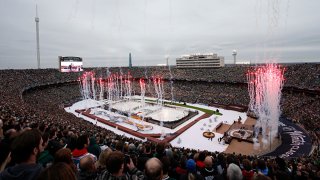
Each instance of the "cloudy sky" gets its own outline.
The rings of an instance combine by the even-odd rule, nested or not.
[[[133,65],[153,65],[165,63],[165,58],[169,56],[169,63],[175,66],[175,59],[183,54],[204,53],[215,53],[224,57],[227,64],[233,62],[232,52],[235,48],[238,52],[237,61],[265,62],[265,60],[274,59],[278,62],[320,62],[320,25],[319,0],[53,0],[0,0],[0,68],[37,68],[36,53],[35,11],[37,3],[40,22],[40,38],[41,68],[58,68],[58,56],[79,56],[84,58],[84,67],[101,66],[128,66],[128,52],[132,53]]]

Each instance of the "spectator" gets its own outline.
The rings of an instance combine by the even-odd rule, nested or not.
[[[136,168],[133,163],[131,159],[129,163],[125,164],[125,160],[124,155],[123,153],[118,151],[113,151],[108,158],[106,163],[107,169],[100,174],[97,178],[97,180],[112,179],[124,179],[128,180],[134,178],[142,180],[144,178],[143,173]],[[128,171],[126,174],[124,171],[124,166],[126,166],[128,167]]]
[[[227,167],[226,169],[226,161],[225,156],[221,153],[219,154],[218,154],[216,163],[215,164],[216,169],[219,175],[222,175],[225,170],[226,172]]]
[[[57,162],[59,163],[54,163],[54,164],[43,171],[39,176],[37,180],[76,180],[76,176],[74,172],[71,168],[70,166],[65,163],[61,162]]]
[[[205,161],[204,159],[204,163],[205,167],[201,170],[201,175],[207,180],[213,180],[216,174],[215,170],[214,172],[213,163],[213,157],[211,156],[206,156]]]
[[[44,151],[41,152],[38,158],[38,163],[42,165],[43,167],[47,167],[47,165],[50,165],[53,161],[53,156],[52,156],[47,148],[49,135],[48,133],[44,133],[42,136],[43,142],[42,146],[44,147]]]
[[[76,166],[78,167],[79,163],[81,159],[82,158],[89,155],[90,156],[92,156],[95,160],[96,162],[97,157],[92,154],[88,152],[87,148],[89,144],[89,139],[87,135],[80,135],[77,140],[77,144],[76,149],[72,151],[72,158]]]
[[[152,158],[148,160],[145,165],[145,171],[146,179],[149,180],[162,180],[163,178],[163,169],[161,161],[157,158]]]
[[[254,175],[254,171],[252,170],[252,166],[250,161],[248,159],[244,159],[242,162],[243,168],[242,170],[243,180],[252,180]]]
[[[47,149],[52,156],[60,149],[63,147],[57,139],[57,129],[54,127],[49,130],[49,138],[47,146]]]
[[[63,162],[69,165],[76,175],[77,173],[77,168],[72,159],[72,154],[70,149],[68,148],[61,148],[63,149],[58,150],[55,155],[54,158],[54,163]]]
[[[186,164],[187,160],[186,156],[183,155],[180,159],[179,165],[177,166],[175,170],[177,175],[180,177],[182,175],[184,175],[188,173],[187,169],[186,168]]]
[[[157,144],[156,149],[156,154],[155,152],[154,157],[159,158],[157,159],[161,159],[165,154],[165,143],[163,142],[161,142]]]
[[[97,175],[95,165],[95,161],[92,156],[86,156],[80,159],[79,167],[80,169],[78,180],[90,180],[95,179]]]
[[[17,163],[15,166],[5,169],[0,175],[0,179],[4,180],[9,179],[14,179],[29,180],[37,178],[37,177],[43,169],[41,165],[36,164],[37,160],[37,156],[44,150],[42,146],[43,142],[40,132],[35,129],[27,130],[23,132],[15,138],[11,145],[12,153],[11,152],[13,162]]]
[[[200,152],[197,160],[196,161],[197,171],[202,171],[205,167],[205,165],[203,161],[204,161],[206,157],[205,152]]]
[[[4,140],[11,141],[12,141],[14,137],[15,137],[19,134],[16,129],[12,128],[11,128],[5,132],[4,136]]]
[[[139,151],[139,156],[137,162],[137,168],[141,171],[143,171],[145,166],[146,161],[152,157],[151,148],[149,144],[144,144],[146,145],[142,145]]]
[[[169,174],[169,170],[171,170],[172,169],[170,160],[169,159],[167,156],[163,156],[161,160],[163,167],[162,165],[163,173],[162,180],[174,180],[174,178],[170,177]]]
[[[186,166],[188,173],[186,175],[182,175],[180,176],[180,180],[201,180],[205,179],[201,175],[197,174],[196,163],[193,159],[189,159],[186,164]]]
[[[98,160],[95,164],[96,168],[98,172],[99,173],[106,169],[106,162],[112,151],[110,148],[108,148],[106,149],[101,152]]]
[[[269,170],[267,166],[266,165],[265,161],[261,159],[258,159],[257,170],[257,171],[266,176],[268,176],[269,172]]]
[[[87,149],[88,149],[88,152],[96,156],[96,157],[100,157],[99,156],[101,152],[101,150],[99,146],[100,145],[97,145],[96,139],[95,137],[91,137],[90,140],[90,141],[89,145]]]
[[[227,178],[230,180],[242,180],[243,176],[242,175],[241,169],[236,164],[232,163],[228,165],[227,172]]]

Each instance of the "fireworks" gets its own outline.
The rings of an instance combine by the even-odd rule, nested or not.
[[[130,101],[133,94],[133,86],[134,80],[132,76],[129,71],[126,75],[121,72],[119,73],[111,73],[108,69],[106,77],[102,77],[96,78],[95,72],[84,72],[82,76],[78,80],[80,85],[80,89],[83,99],[93,99],[97,100],[97,99],[101,100],[106,99],[110,102],[115,101],[126,99]],[[163,98],[164,86],[163,88],[164,81],[161,76],[153,76],[152,78],[158,103],[161,105],[163,104]],[[146,86],[148,82],[142,77],[139,81],[141,92],[141,99],[142,105],[144,107],[145,99]]]
[[[267,64],[265,65],[248,71],[247,76],[249,96],[250,96],[249,110],[253,112],[258,118],[255,128],[255,134],[256,138],[260,130],[262,130],[262,134],[263,142],[267,142],[267,137],[268,133],[271,137],[269,138],[272,139],[277,136],[278,132],[278,128],[280,113],[280,107],[281,91],[283,87],[284,79],[284,69],[280,65],[274,64]]]
[[[95,93],[96,93],[95,86],[95,74],[92,72],[86,72],[79,78],[80,88],[80,89],[83,99],[94,99],[96,98]]]
[[[158,76],[154,76],[156,77],[153,77],[153,80],[155,91],[157,95],[157,101],[159,105],[163,105],[163,91],[164,93],[163,82],[164,84],[162,77]]]
[[[144,79],[140,78],[139,82],[141,91],[141,103],[143,107],[145,104],[145,97],[146,85]]]

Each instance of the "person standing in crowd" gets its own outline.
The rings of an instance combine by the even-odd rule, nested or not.
[[[252,180],[254,175],[254,171],[252,170],[252,166],[250,161],[247,159],[243,159],[242,162],[243,167],[242,171],[243,179],[246,180]]]
[[[162,180],[175,180],[175,179],[169,176],[169,172],[172,168],[172,164],[170,160],[167,156],[163,156],[161,160],[163,167],[163,175]]]
[[[109,148],[107,148],[101,152],[99,156],[98,160],[95,164],[96,169],[98,173],[101,173],[105,168],[106,170],[106,161],[111,153],[113,151]]]
[[[179,163],[175,170],[175,172],[179,178],[181,175],[187,174],[186,164],[187,160],[186,156],[182,155],[180,159]]]
[[[227,178],[230,180],[241,180],[243,179],[242,172],[239,166],[233,163],[232,163],[228,165],[227,172]]]
[[[265,161],[262,159],[258,159],[257,166],[257,168],[258,172],[266,176],[268,176],[269,172],[269,170],[267,166]]]
[[[196,161],[197,172],[198,172],[202,171],[205,167],[204,161],[206,157],[205,152],[200,152],[197,160]]]
[[[96,157],[100,157],[99,156],[101,152],[101,149],[97,143],[96,137],[94,136],[93,136],[89,139],[90,141],[88,148],[87,148],[89,153],[90,153],[96,156]]]
[[[36,128],[31,130],[27,130],[23,132],[14,139],[11,145],[11,153],[13,162],[17,164],[12,167],[9,167],[3,171],[0,175],[0,180],[8,180],[12,179],[19,180],[31,180],[36,179],[43,169],[41,165],[36,163],[37,161],[37,157],[44,149],[42,145],[43,141],[40,133]]]
[[[205,160],[204,161],[205,167],[200,171],[202,176],[207,180],[213,180],[215,175],[216,175],[216,173],[213,167],[213,157],[211,156],[206,156]]]
[[[145,167],[145,171],[146,179],[149,180],[162,180],[163,178],[163,169],[161,161],[157,158],[153,157],[155,158],[151,158],[146,162]]]
[[[189,159],[186,164],[186,166],[188,173],[184,175],[182,175],[180,176],[180,180],[204,180],[203,176],[202,176],[198,174],[197,173],[196,163],[193,159]]]
[[[88,155],[93,157],[96,162],[97,158],[95,155],[94,155],[88,152],[87,148],[89,144],[89,139],[87,135],[85,134],[80,136],[79,136],[77,140],[76,147],[77,148],[72,151],[72,158],[74,162],[74,164],[78,167],[79,164],[81,159],[86,156],[88,156]]]
[[[113,151],[109,156],[107,159],[106,166],[106,170],[105,170],[95,179],[98,180],[129,180],[134,179],[141,180],[145,179],[143,173],[136,168],[130,157],[129,161],[131,162],[125,162],[125,156],[122,152],[118,151]],[[128,171],[126,174],[124,171],[126,165],[128,169]]]
[[[151,152],[151,148],[150,144],[145,144],[140,147],[138,160],[137,161],[137,168],[141,171],[143,171],[145,166],[145,164],[149,158],[150,159],[153,156]]]
[[[75,174],[71,167],[67,164],[62,162],[57,162],[59,163],[55,163],[51,166],[46,169],[42,172],[41,173],[37,179],[38,180],[75,180],[77,179]]]
[[[38,158],[37,162],[43,166],[43,167],[47,167],[49,164],[50,166],[53,161],[53,156],[52,156],[47,148],[47,146],[49,141],[48,137],[49,139],[49,135],[48,133],[44,133],[42,136],[43,142],[44,151],[41,152]]]
[[[70,149],[68,148],[63,148],[61,149],[60,149],[56,152],[54,157],[54,161],[53,163],[55,164],[59,162],[63,162],[70,166],[72,170],[73,170],[76,175],[77,175],[78,171],[77,172],[77,168],[72,159],[72,154]]]
[[[91,156],[85,156],[80,160],[79,167],[80,171],[79,173],[78,180],[92,180],[96,178],[97,174],[95,164],[94,158]]]

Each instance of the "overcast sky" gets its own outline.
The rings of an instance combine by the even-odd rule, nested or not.
[[[169,63],[175,66],[175,59],[183,54],[204,53],[216,53],[220,56],[224,56],[227,64],[233,62],[232,51],[237,49],[237,61],[263,62],[267,59],[274,59],[278,62],[320,62],[320,25],[319,0],[53,0],[0,0],[0,69],[13,68],[36,68],[36,36],[35,11],[37,3],[40,22],[40,44],[41,68],[58,68],[58,56],[79,56],[84,58],[84,67],[101,66],[128,66],[128,55],[131,51],[134,66],[165,64],[165,57],[169,57]]]

